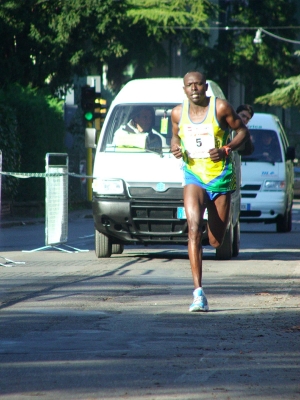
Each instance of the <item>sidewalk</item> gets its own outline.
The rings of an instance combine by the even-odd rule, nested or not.
[[[41,223],[45,223],[45,212],[44,215],[35,217],[34,216],[18,215],[14,216],[10,215],[5,215],[0,218],[0,228],[9,228],[14,226],[18,226],[31,225]],[[87,218],[92,218],[92,209],[86,208],[84,209],[72,210],[68,212],[68,217],[69,221],[78,219]]]

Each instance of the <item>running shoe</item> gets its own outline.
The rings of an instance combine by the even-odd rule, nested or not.
[[[190,312],[197,312],[201,311],[206,312],[209,310],[207,299],[202,288],[196,288],[193,293],[194,299],[189,309]]]

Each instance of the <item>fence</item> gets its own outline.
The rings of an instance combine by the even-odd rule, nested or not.
[[[1,176],[6,175],[13,176],[17,178],[45,178],[46,185],[45,194],[45,246],[23,252],[30,252],[47,249],[51,248],[70,253],[74,251],[77,252],[88,251],[80,249],[67,245],[68,235],[68,177],[71,176],[81,178],[93,178],[82,175],[69,173],[68,168],[69,161],[66,153],[47,153],[45,159],[45,173],[28,173],[6,172],[2,172],[2,154],[0,150],[0,215],[1,213]],[[71,251],[57,246],[63,246],[73,250]],[[7,261],[13,262],[11,259]]]

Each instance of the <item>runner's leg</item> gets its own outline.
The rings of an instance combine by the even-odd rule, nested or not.
[[[212,246],[215,248],[219,247],[222,244],[228,223],[230,212],[231,196],[230,192],[224,195],[220,195],[215,199],[211,201],[208,201],[207,207],[208,213],[208,236],[211,247]]]
[[[202,285],[202,223],[206,200],[206,194],[205,190],[196,185],[189,184],[184,187],[184,203],[188,226],[188,251],[194,286],[196,288],[203,286]]]

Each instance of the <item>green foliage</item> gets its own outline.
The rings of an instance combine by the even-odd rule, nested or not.
[[[278,40],[266,35],[263,35],[261,44],[254,44],[253,41],[256,31],[253,27],[268,26],[267,30],[279,36],[283,36],[290,39],[295,39],[296,31],[292,29],[281,30],[280,27],[297,26],[296,13],[296,1],[279,0],[275,1],[271,0],[251,1],[233,0],[229,2],[223,2],[224,7],[220,13],[221,26],[230,26],[232,30],[220,30],[218,41],[212,50],[197,46],[194,40],[194,46],[190,42],[190,47],[194,47],[193,60],[199,60],[204,66],[205,72],[209,71],[209,76],[216,80],[226,92],[229,79],[233,79],[245,85],[246,102],[251,104],[255,98],[267,92],[272,85],[275,79],[282,79],[300,70],[300,66],[293,56],[293,44]]]
[[[207,26],[208,9],[212,9],[212,5],[207,1],[202,1],[176,0],[170,1],[166,0],[158,2],[157,0],[129,0],[128,3],[130,7],[127,12],[127,16],[132,20],[133,25],[134,25],[140,22],[146,24],[149,35],[154,34],[160,36],[159,32],[164,35],[170,32],[175,33],[174,27],[178,26],[187,27],[190,29],[201,29],[201,27]]]
[[[197,30],[206,25],[209,16],[214,8],[208,0],[131,0],[123,1],[107,0],[103,1],[95,0],[50,1],[28,0],[2,0],[0,7],[0,30],[1,38],[0,49],[2,56],[0,60],[0,86],[16,81],[22,85],[40,88],[48,85],[53,94],[58,89],[62,89],[72,85],[74,75],[83,76],[101,71],[103,64],[108,64],[108,77],[112,89],[117,91],[126,79],[124,72],[129,65],[133,65],[137,76],[148,71],[155,65],[166,63],[166,52],[162,44],[162,40],[186,40],[192,28]],[[177,31],[174,36],[175,26],[183,26],[189,29]]]
[[[298,76],[292,77],[285,79],[277,79],[275,82],[277,85],[282,87],[277,88],[271,93],[259,97],[255,99],[255,103],[266,104],[270,106],[281,106],[284,108],[291,107],[295,106],[300,108],[300,75]]]
[[[3,99],[3,93],[0,93],[0,149],[2,152],[2,171],[7,172],[15,172],[19,171],[20,163],[20,151],[21,145],[17,130],[17,123],[14,109],[6,105]],[[2,179],[1,191],[3,199],[12,199],[17,192],[18,182],[17,178],[1,175]]]
[[[51,152],[64,152],[64,147],[63,143],[65,131],[63,117],[62,102],[39,91],[29,88],[24,88],[19,85],[10,85],[2,95],[3,102],[14,112],[11,113],[12,119],[7,121],[7,129],[15,131],[15,143],[8,147],[6,157],[11,161],[10,165],[5,167],[11,167],[10,171],[33,172],[45,172],[45,154]],[[41,200],[45,198],[44,183],[44,179],[37,178],[20,179],[18,193],[15,198],[25,200]],[[16,159],[14,165],[12,159]]]
[[[0,32],[1,36],[0,49],[2,56],[0,60],[0,88],[15,81],[26,87],[40,88],[48,87],[52,94],[65,90],[73,84],[73,77],[99,74],[104,64],[108,65],[107,77],[111,91],[117,92],[128,79],[127,71],[130,66],[132,71],[130,78],[146,77],[154,67],[159,67],[168,63],[168,53],[164,43],[185,45],[192,65],[198,66],[224,88],[228,87],[228,80],[232,78],[245,84],[248,103],[265,93],[274,81],[299,72],[299,63],[292,58],[293,50],[292,44],[264,36],[262,45],[253,44],[254,31],[253,27],[264,26],[279,36],[283,33],[287,38],[294,39],[296,34],[292,29],[284,30],[277,29],[286,26],[296,25],[296,1],[276,0],[247,1],[243,0],[219,1],[220,8],[216,8],[216,2],[207,0],[130,0],[123,1],[109,0],[74,0],[70,1],[52,0],[2,0],[0,6]],[[217,23],[221,29],[214,47],[209,46],[209,41],[216,31],[204,30],[209,26],[214,27]],[[234,27],[234,30],[222,30],[225,26]]]

